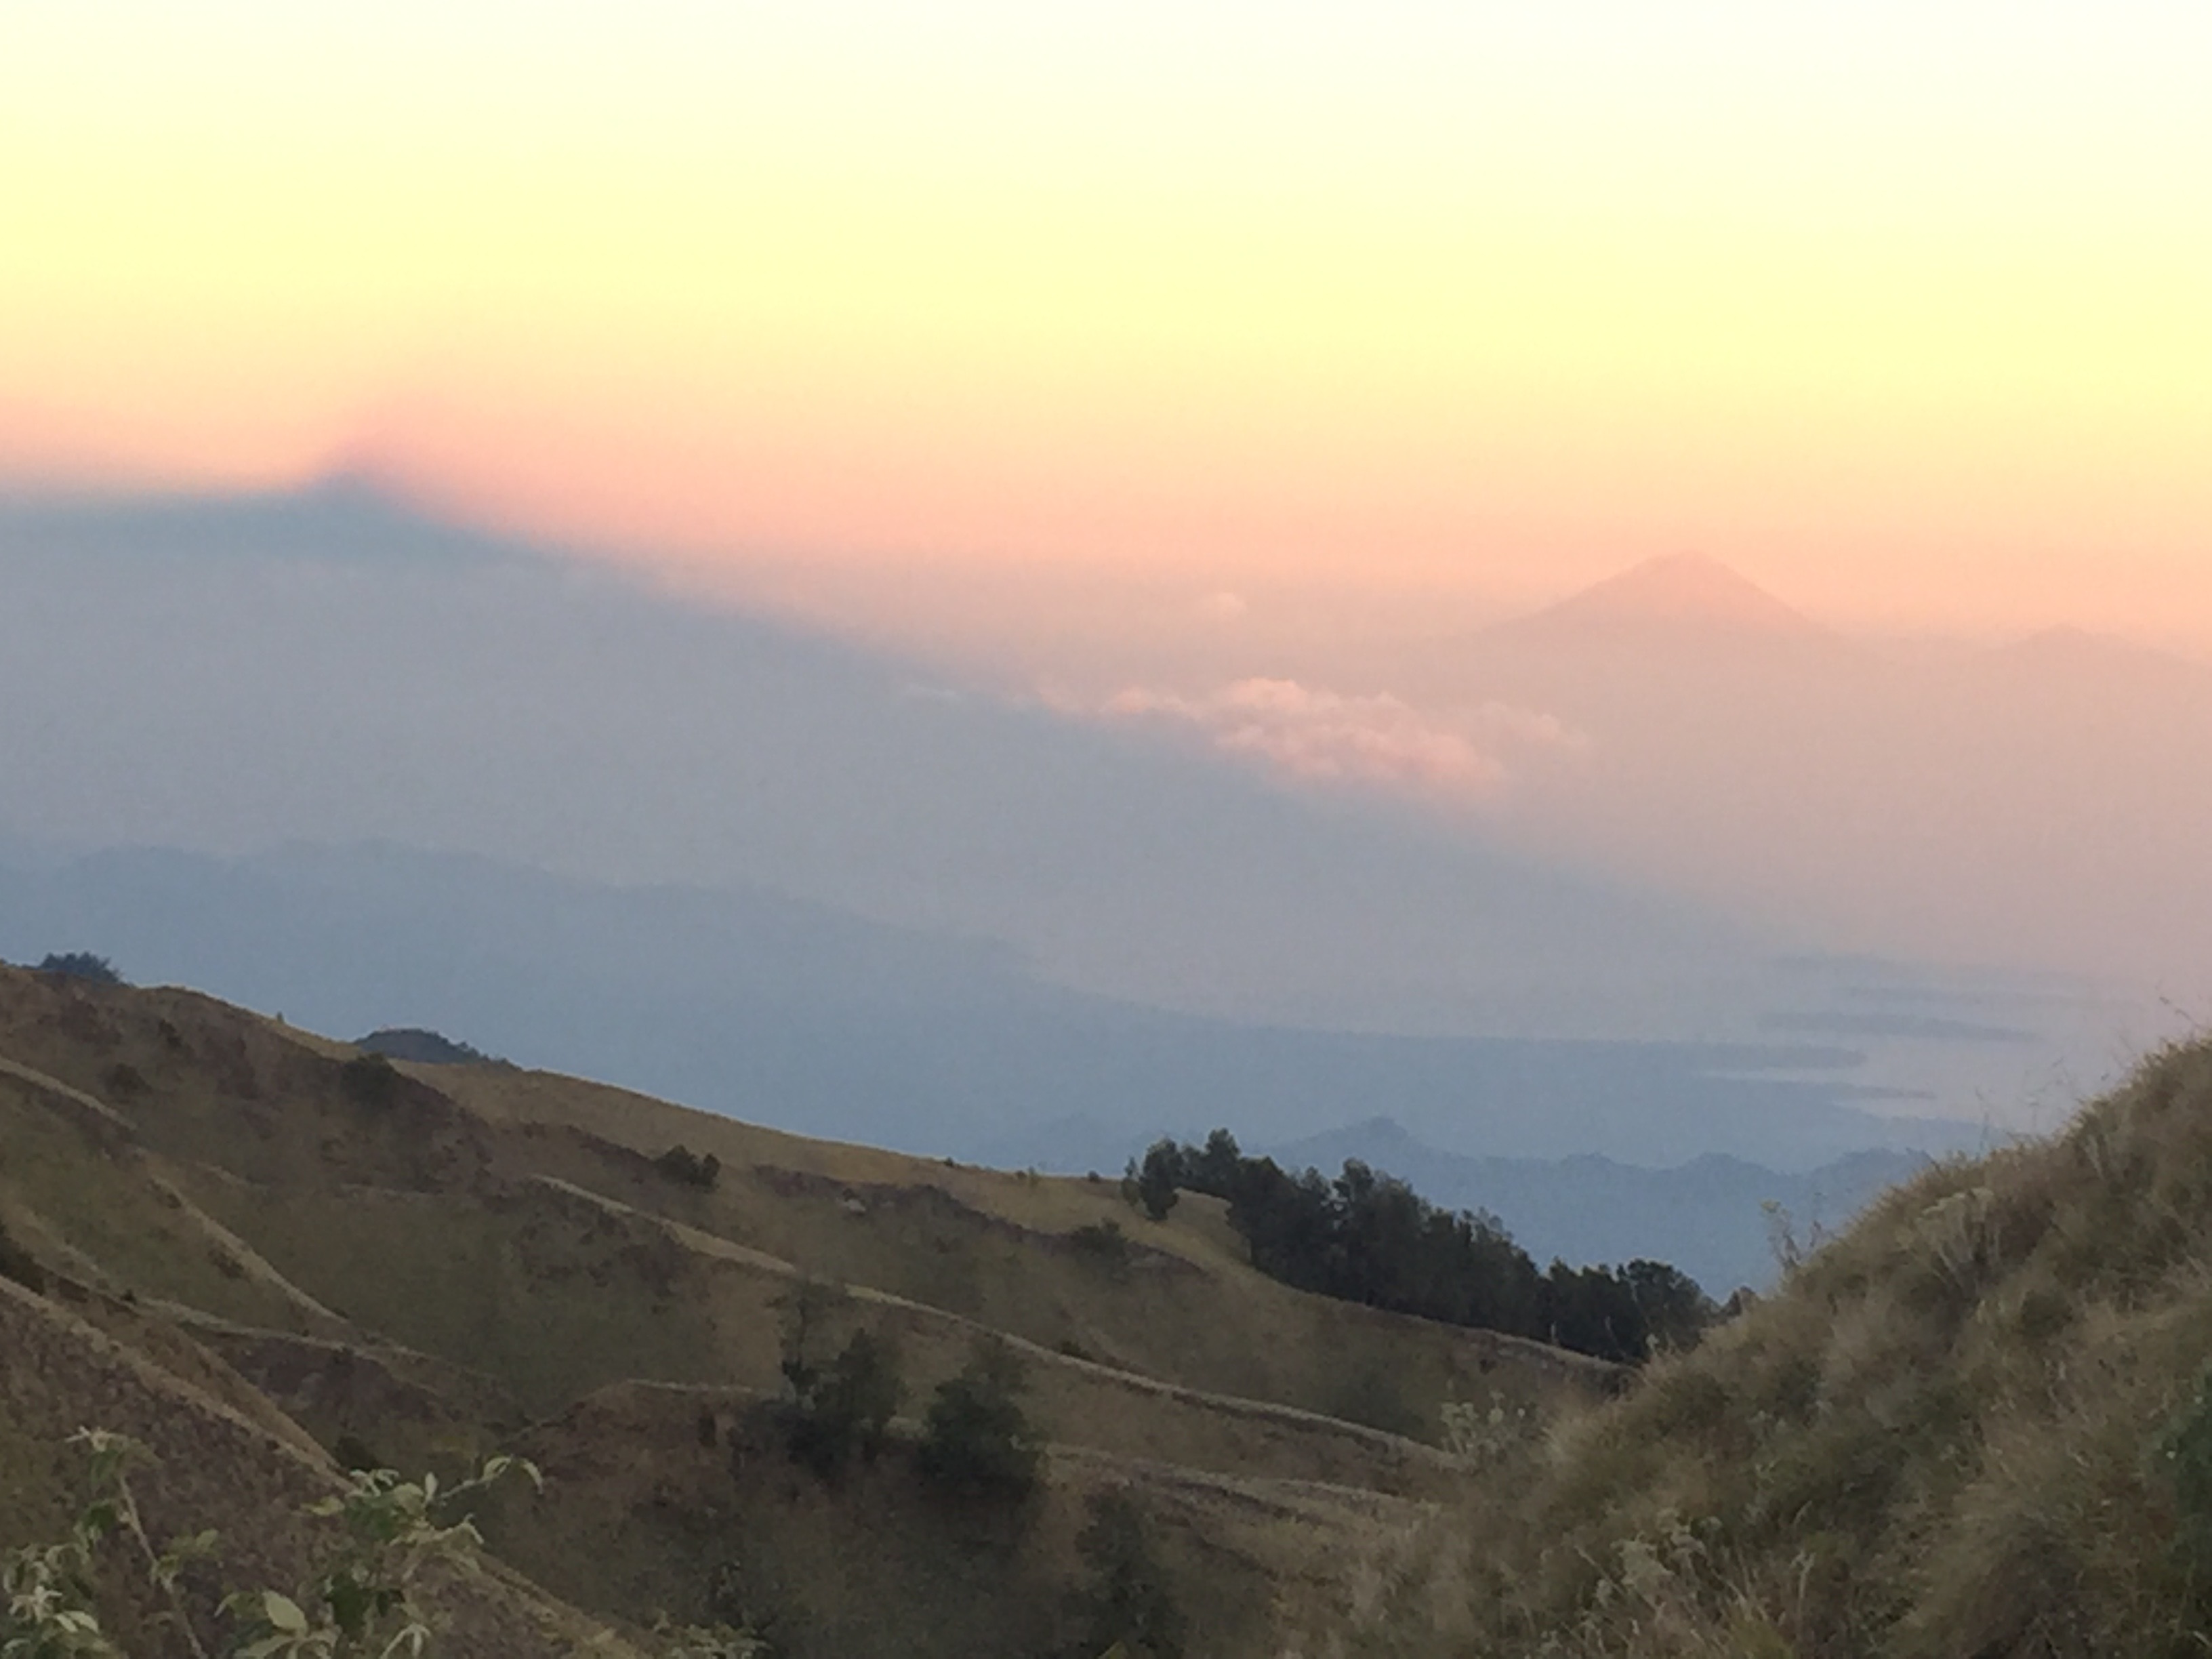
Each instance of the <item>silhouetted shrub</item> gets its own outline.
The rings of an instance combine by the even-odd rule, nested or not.
[[[341,1085],[347,1096],[360,1106],[379,1109],[388,1107],[397,1099],[402,1076],[389,1060],[380,1054],[364,1053],[347,1060],[340,1068]]]
[[[1002,1339],[988,1337],[979,1340],[963,1371],[939,1386],[927,1413],[924,1437],[917,1453],[918,1468],[926,1480],[943,1494],[967,1499],[1012,1504],[1025,1499],[1036,1487],[1042,1451],[1018,1398],[1026,1381],[1019,1358]]]
[[[127,982],[108,958],[88,952],[50,953],[37,966],[36,971],[44,974],[76,979],[104,985],[120,986]]]
[[[1088,1578],[1073,1596],[1073,1607],[1081,1632],[1079,1645],[1071,1651],[1085,1659],[1115,1651],[1133,1659],[1182,1659],[1188,1623],[1153,1549],[1150,1530],[1141,1510],[1127,1491],[1115,1490],[1094,1494],[1088,1502],[1086,1522],[1077,1540],[1077,1551]]]
[[[679,1144],[654,1159],[655,1166],[670,1179],[705,1190],[712,1190],[718,1182],[720,1167],[719,1158],[711,1152],[701,1157]]]
[[[1182,1166],[1182,1152],[1173,1140],[1163,1139],[1149,1149],[1141,1162],[1133,1158],[1127,1164],[1121,1186],[1123,1200],[1156,1222],[1164,1220],[1177,1201]]]
[[[896,1347],[888,1340],[866,1330],[855,1334],[828,1367],[819,1370],[787,1362],[785,1370],[794,1390],[787,1420],[791,1455],[827,1480],[841,1471],[855,1454],[871,1462],[881,1449],[904,1392]]]
[[[131,1099],[144,1093],[149,1086],[146,1078],[135,1066],[124,1062],[118,1062],[108,1068],[103,1076],[103,1085],[110,1095],[119,1099]]]
[[[1110,1220],[1075,1228],[1067,1237],[1071,1247],[1079,1256],[1116,1277],[1126,1271],[1132,1258],[1132,1248],[1127,1237],[1117,1222]]]

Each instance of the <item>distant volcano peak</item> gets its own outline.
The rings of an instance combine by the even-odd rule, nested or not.
[[[1813,637],[1824,632],[1816,624],[1725,564],[1698,553],[1683,553],[1651,558],[1534,615],[1523,625],[1547,632],[1660,629],[1773,636]]]

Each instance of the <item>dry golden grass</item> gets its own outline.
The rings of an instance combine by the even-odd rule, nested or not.
[[[333,1329],[339,1322],[282,1276],[250,1246],[188,1200],[164,1172],[162,1162],[140,1148],[128,1123],[98,1103],[27,1067],[10,1061],[0,1069],[0,1222],[37,1255],[85,1283],[115,1291],[125,1290],[282,1330]]]
[[[609,1611],[660,1607],[683,1619],[708,1616],[707,1589],[719,1580],[775,1635],[789,1659],[882,1651],[915,1656],[1056,1652],[1066,1640],[1067,1589],[1082,1577],[1075,1540],[1093,1493],[1127,1492],[1145,1513],[1164,1573],[1192,1622],[1190,1652],[1217,1659],[1259,1659],[1279,1653],[1293,1620],[1340,1615],[1348,1583],[1344,1565],[1384,1538],[1412,1532],[1431,1508],[1369,1492],[1308,1483],[1212,1475],[1092,1451],[1054,1448],[1038,1497],[1016,1514],[950,1508],[915,1478],[905,1431],[879,1458],[826,1484],[793,1463],[763,1418],[763,1397],[732,1390],[623,1384],[591,1396],[518,1442],[547,1474],[542,1499],[512,1493],[486,1521],[495,1547],[537,1577],[564,1585],[585,1606]],[[600,1518],[585,1531],[566,1517],[578,1510]]]
[[[2059,1138],[1930,1170],[1806,1262],[1776,1295],[1684,1357],[1655,1363],[1627,1399],[1570,1421],[1514,1475],[1511,1503],[1475,1498],[1440,1529],[1437,1559],[1399,1583],[1397,1603],[1368,1622],[1371,1651],[1405,1651],[1437,1629],[1415,1602],[1425,1582],[1454,1577],[1473,1586],[1477,1629],[1437,1650],[1496,1655],[1744,1656],[1744,1659],[2179,1655],[2212,1644],[2212,1558],[2191,1502],[2164,1450],[2177,1423],[2212,1424],[2200,1395],[2212,1340],[2212,1046],[2163,1052]]]
[[[495,1067],[407,1067],[485,1119],[532,1135],[531,1166],[845,1283],[870,1286],[989,1325],[1035,1343],[1195,1388],[1371,1420],[1435,1437],[1443,1401],[1495,1396],[1545,1408],[1606,1389],[1612,1368],[1537,1343],[1402,1317],[1295,1291],[1251,1270],[1218,1200],[1187,1194],[1165,1223],[1149,1223],[1121,1200],[1116,1182],[985,1170],[782,1133],[580,1080]],[[685,1190],[652,1170],[648,1159],[678,1145],[720,1159],[723,1177],[711,1194]],[[1133,1257],[1125,1272],[1109,1272],[1071,1243],[1078,1230],[1112,1223],[1127,1234]]]
[[[1256,1399],[1436,1438],[1444,1401],[1498,1396],[1544,1410],[1607,1386],[1610,1368],[1540,1345],[1393,1316],[1290,1290],[1246,1266],[1215,1200],[1189,1198],[1166,1224],[1149,1224],[1122,1204],[1115,1184],[982,1170],[783,1134],[589,1084],[499,1066],[399,1067],[395,1098],[373,1109],[348,1095],[343,1049],[189,993],[87,987],[0,969],[0,1051],[88,1092],[127,1074],[131,1097],[107,1101],[204,1209],[301,1288],[367,1329],[500,1375],[541,1411],[619,1376],[711,1382],[720,1363],[684,1310],[597,1306],[590,1331],[555,1311],[544,1334],[504,1313],[555,1286],[625,1275],[653,1285],[671,1273],[665,1236],[580,1212],[584,1231],[565,1237],[538,1183],[548,1176],[837,1282],[871,1288],[1073,1355],[1206,1393]],[[652,1160],[678,1144],[720,1158],[724,1173],[712,1193],[671,1180]],[[1111,1221],[1129,1236],[1128,1260],[1116,1267],[1078,1247],[1073,1234]],[[178,1299],[248,1322],[315,1328],[194,1294]],[[343,1230],[319,1219],[331,1205],[358,1212]],[[134,1225],[106,1247],[118,1254],[144,1233]]]
[[[784,1135],[589,1085],[493,1066],[363,1071],[353,1052],[187,993],[90,987],[0,969],[0,1217],[40,1261],[87,1285],[80,1304],[133,1348],[307,1460],[343,1436],[389,1461],[453,1469],[518,1431],[572,1473],[599,1460],[609,1475],[508,1534],[509,1547],[616,1616],[694,1612],[717,1550],[767,1573],[811,1651],[1030,1655],[1061,1619],[1085,1495],[1110,1485],[1138,1492],[1192,1598],[1205,1652],[1258,1655],[1345,1619],[1467,1471],[1452,1455],[1372,1425],[1435,1435],[1444,1401],[1472,1399],[1549,1417],[1612,1386],[1611,1368],[1528,1343],[1383,1314],[1290,1291],[1248,1267],[1217,1203],[1190,1199],[1166,1224],[1144,1222],[1108,1183],[986,1171]],[[661,1422],[683,1386],[758,1401],[779,1389],[784,1309],[805,1285],[835,1287],[815,1339],[827,1348],[866,1328],[900,1351],[910,1412],[965,1363],[980,1334],[1002,1332],[1027,1363],[1029,1412],[1053,1447],[1048,1492],[1011,1552],[948,1527],[896,1453],[851,1489],[822,1487],[778,1456],[731,1488],[712,1462],[635,1502],[634,1477],[697,1426]],[[712,1191],[675,1179],[654,1160],[678,1143],[722,1164]],[[1127,1249],[1086,1249],[1075,1234],[1113,1222]]]

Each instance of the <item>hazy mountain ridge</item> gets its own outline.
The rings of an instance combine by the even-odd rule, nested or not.
[[[1782,1272],[1782,1253],[1842,1231],[1880,1193],[1910,1179],[1930,1162],[1927,1152],[1885,1148],[1855,1152],[1808,1170],[1785,1173],[1723,1154],[1710,1153],[1668,1169],[1639,1168],[1592,1153],[1554,1160],[1465,1157],[1422,1144],[1389,1118],[1382,1118],[1267,1150],[1289,1166],[1314,1165],[1331,1174],[1352,1158],[1407,1182],[1434,1203],[1493,1214],[1537,1261],[1620,1262],[1643,1257],[1673,1263],[1718,1297],[1741,1285],[1763,1290]]]
[[[167,852],[100,854],[0,871],[0,954],[37,961],[61,939],[109,954],[133,978],[197,983],[336,1036],[392,1026],[425,1026],[517,1062],[592,1075],[762,1122],[921,1151],[1076,1172],[1119,1164],[1158,1132],[1198,1135],[1222,1122],[1259,1146],[1364,1120],[1378,1103],[1429,1141],[1467,1153],[1541,1158],[1601,1152],[1627,1164],[1671,1165],[1718,1150],[1781,1168],[1810,1168],[1855,1150],[1902,1145],[1938,1152],[1978,1144],[1971,1123],[1876,1116],[1858,1108],[1850,1049],[1812,1043],[1723,1044],[1404,1038],[1237,1024],[1085,995],[1036,981],[1004,947],[868,921],[774,894],[602,887],[485,860],[388,848],[296,849],[242,861]]]
[[[1517,852],[1389,799],[1287,792],[1200,756],[1030,705],[964,690],[915,662],[652,592],[612,572],[430,525],[355,489],[246,500],[0,506],[0,545],[11,602],[0,614],[0,763],[12,778],[11,827],[51,842],[189,847],[214,851],[378,839],[482,854],[605,880],[776,890],[887,921],[1001,940],[1047,979],[1127,999],[1251,1021],[1433,1034],[1667,1036],[1733,1019],[1765,953],[1807,944],[1534,852]]]

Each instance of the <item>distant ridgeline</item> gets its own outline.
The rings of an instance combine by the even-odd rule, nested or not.
[[[1553,1264],[1541,1272],[1493,1215],[1449,1211],[1422,1198],[1406,1183],[1350,1159],[1334,1181],[1311,1168],[1294,1176],[1267,1158],[1244,1158],[1230,1131],[1217,1128],[1201,1147],[1162,1139],[1130,1166],[1124,1189],[1155,1218],[1164,1217],[1182,1189],[1226,1200],[1231,1224],[1245,1242],[1255,1268],[1296,1287],[1394,1312],[1528,1337],[1609,1360],[1637,1364],[1657,1348],[1685,1349],[1693,1345],[1718,1312],[1694,1280],[1668,1264],[1639,1259],[1614,1268]]]

